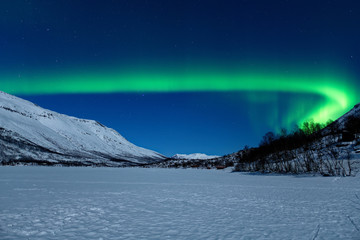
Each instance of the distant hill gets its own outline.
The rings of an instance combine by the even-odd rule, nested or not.
[[[170,158],[177,159],[194,160],[199,160],[212,159],[220,157],[220,156],[211,155],[207,155],[202,153],[195,153],[191,154],[176,154]]]

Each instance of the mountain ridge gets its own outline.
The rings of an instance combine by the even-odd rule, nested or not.
[[[42,108],[35,104],[28,101],[0,91],[0,158],[3,164],[10,162],[14,163],[19,162],[24,163],[31,162],[35,163],[40,162],[51,164],[60,164],[65,165],[69,163],[76,165],[92,165],[119,166],[145,164],[160,161],[166,158],[166,157],[156,152],[136,146],[128,141],[114,129],[109,128],[94,120],[82,119],[62,114]]]

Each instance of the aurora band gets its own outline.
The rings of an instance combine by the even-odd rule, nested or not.
[[[290,93],[313,94],[321,96],[323,100],[321,104],[314,104],[307,114],[296,121],[300,123],[311,118],[316,122],[324,123],[330,119],[335,119],[348,110],[356,103],[356,96],[354,87],[348,84],[350,81],[347,76],[335,74],[300,74],[278,73],[259,73],[247,71],[237,72],[231,72],[211,70],[209,71],[187,71],[183,72],[165,71],[135,71],[115,73],[110,71],[92,73],[80,72],[68,74],[53,75],[49,74],[28,77],[24,76],[20,77],[6,77],[2,76],[0,79],[0,90],[13,94],[27,95],[42,94],[91,93],[110,93],[121,92],[125,93],[134,92],[152,92],[156,93],[167,92],[206,92],[245,91],[285,92]]]

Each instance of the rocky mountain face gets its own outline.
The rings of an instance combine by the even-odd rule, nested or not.
[[[116,131],[92,120],[86,120],[68,116],[44,109],[30,102],[2,92],[0,92],[0,164],[35,164],[48,165],[89,166],[93,165],[102,166],[129,166],[145,164],[157,162],[164,160],[164,156],[153,151],[136,146],[128,141]]]

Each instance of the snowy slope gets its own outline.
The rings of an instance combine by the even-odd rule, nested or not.
[[[174,159],[178,159],[195,160],[201,160],[212,159],[220,157],[220,156],[211,155],[207,155],[202,153],[195,153],[191,154],[176,154],[173,156],[171,157]]]
[[[68,160],[75,161],[82,159],[90,163],[104,163],[108,162],[115,165],[125,161],[137,163],[143,163],[156,161],[165,158],[161,154],[137,146],[129,142],[116,131],[101,124],[95,121],[75,118],[44,109],[30,102],[0,91],[0,147],[2,144],[0,159],[32,159],[48,161]]]
[[[345,124],[346,119],[350,117],[350,116],[358,118],[360,117],[360,103],[358,104],[356,104],[352,109],[337,120],[338,124],[342,126]]]

